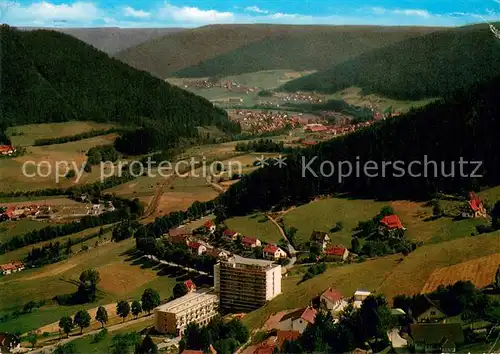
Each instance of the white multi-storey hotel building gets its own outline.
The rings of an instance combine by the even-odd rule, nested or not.
[[[210,320],[214,318],[218,313],[219,303],[218,296],[210,289],[201,289],[189,293],[168,303],[155,308],[154,312],[155,318],[155,330],[161,333],[172,334],[177,336],[182,335],[187,325],[192,322],[196,323],[203,326],[208,324]]]
[[[244,258],[236,255],[226,261],[222,261],[214,266],[214,285],[215,291],[219,296],[220,307],[222,310],[235,311],[250,311],[262,306],[267,302],[281,293],[281,266],[270,261]]]

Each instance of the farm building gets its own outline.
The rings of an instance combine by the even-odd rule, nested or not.
[[[406,230],[400,220],[398,216],[393,214],[394,215],[388,215],[382,218],[380,221],[378,230],[380,234],[384,235],[385,234],[392,234],[396,232],[398,230]]]
[[[18,150],[11,145],[0,145],[0,155],[7,156],[9,156],[13,154]]]
[[[6,275],[23,270],[24,269],[24,265],[22,262],[18,261],[12,261],[12,262],[5,264],[0,265],[0,269],[3,275]]]
[[[487,217],[487,213],[485,208],[482,202],[479,198],[475,193],[471,192],[469,195],[469,200],[465,206],[464,210],[461,215],[465,218],[478,218],[483,217],[483,218]]]

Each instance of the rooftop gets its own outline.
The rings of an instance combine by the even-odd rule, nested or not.
[[[237,265],[243,265],[254,266],[264,268],[272,268],[276,266],[272,261],[257,259],[246,258],[236,255],[235,255],[229,259],[228,262]]]
[[[212,292],[212,289],[200,289],[196,291],[191,292],[181,297],[167,303],[163,305],[158,306],[154,311],[168,312],[179,313],[184,311],[188,309],[193,306],[194,301],[198,302],[206,300],[213,297],[218,298],[216,294]]]

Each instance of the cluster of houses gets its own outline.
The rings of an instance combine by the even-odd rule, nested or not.
[[[298,116],[294,116],[282,111],[275,111],[243,110],[238,109],[234,111],[230,112],[231,119],[240,123],[243,129],[258,134],[266,132],[270,132],[282,129],[289,125],[294,127],[308,121],[309,119]]]
[[[170,242],[174,244],[184,244],[196,255],[209,255],[221,260],[226,260],[232,255],[228,251],[212,247],[211,245],[193,235],[193,231],[191,229],[184,227],[181,227],[169,230],[168,235]],[[240,233],[227,229],[222,232],[222,238],[228,242],[236,242],[238,239],[245,248],[250,249],[263,246],[261,241],[257,238],[248,236],[241,235]],[[263,248],[263,257],[270,260],[278,260],[287,257],[287,253],[277,245],[271,244],[266,244]],[[203,227],[207,233],[212,234],[216,231],[216,226],[213,221],[206,221]]]
[[[0,270],[3,276],[4,275],[8,275],[16,272],[21,271],[24,269],[24,265],[23,262],[19,261],[12,261],[12,262],[5,264],[0,265]]]
[[[281,93],[276,93],[275,96],[279,98],[284,102],[306,102],[316,104],[325,102],[324,101],[324,99],[320,96],[316,94],[308,92],[303,92],[289,93],[279,92]]]
[[[349,255],[349,250],[342,245],[329,245],[330,238],[326,232],[320,231],[313,231],[310,238],[311,244],[317,244],[323,254],[325,260],[330,261],[336,261],[340,262],[348,260]]]
[[[13,220],[17,220],[25,218],[49,219],[53,217],[53,213],[51,207],[47,205],[27,205],[25,206],[10,206],[6,208],[0,216],[0,221]]]
[[[0,145],[0,155],[5,156],[10,156],[14,154],[17,150],[14,146],[10,145]]]
[[[446,316],[439,305],[429,299],[416,313],[407,313],[403,310],[398,308],[391,309],[391,315],[397,318],[402,316],[411,318],[409,328],[403,328],[398,325],[388,330],[387,334],[393,348],[404,350],[412,345],[416,352],[429,353],[454,353],[465,341],[462,327],[460,323],[446,323]],[[361,308],[362,302],[373,294],[366,290],[358,290],[350,297],[344,297],[340,291],[330,287],[313,299],[308,306],[273,315],[277,320],[267,322],[272,324],[267,329],[276,334],[261,343],[254,349],[253,354],[271,354],[277,349],[281,349],[286,340],[296,340],[301,336],[309,325],[314,324],[316,315],[320,311],[327,311],[331,313],[334,323],[338,322],[343,311],[351,304],[355,310]],[[366,353],[368,352],[358,349],[357,353]]]
[[[231,92],[249,94],[247,93],[256,92],[260,90],[260,89],[256,87],[248,87],[241,84],[235,81],[218,81],[216,82],[212,80],[199,80],[195,81],[187,81],[183,82],[184,89],[191,87],[199,89],[221,88]]]

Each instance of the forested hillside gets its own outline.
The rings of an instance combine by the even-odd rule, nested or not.
[[[239,126],[228,121],[226,112],[215,107],[207,100],[173,86],[146,73],[138,71],[119,61],[111,58],[91,46],[72,37],[58,32],[45,30],[31,31],[18,31],[7,26],[2,26],[0,35],[2,47],[2,83],[1,122],[8,125],[55,122],[71,120],[89,120],[101,122],[111,121],[147,127],[155,132],[157,139],[169,141],[164,143],[173,146],[180,137],[192,137],[197,135],[196,126],[216,125],[225,130],[239,132]]]
[[[362,54],[358,57],[337,65],[333,60],[331,68],[292,81],[284,85],[284,89],[291,92],[305,90],[332,93],[351,86],[360,86],[365,93],[376,93],[398,99],[416,100],[425,98],[442,97],[455,90],[465,88],[472,84],[491,79],[500,74],[500,43],[493,35],[486,24],[440,31],[413,38]]]
[[[117,58],[139,69],[147,71],[163,79],[170,76],[189,77],[196,77],[239,74],[261,70],[284,69],[295,69],[299,70],[325,68],[333,63],[337,63],[369,50],[382,47],[389,44],[436,30],[436,28],[359,26],[314,26],[268,25],[219,25],[207,26],[172,34],[126,50],[117,54]]]
[[[183,30],[182,28],[117,28],[113,27],[93,28],[45,28],[48,29],[58,31],[75,37],[111,55],[126,49],[165,35]],[[42,28],[34,28],[26,27],[22,30],[34,30]]]
[[[279,34],[242,47],[230,52],[205,61],[198,65],[181,70],[173,74],[173,76],[184,77],[226,76],[266,70],[283,69],[293,69],[298,71],[324,69],[334,64],[341,63],[362,53],[434,30],[429,28],[412,28],[366,27],[308,26],[294,28]]]
[[[500,183],[500,140],[497,133],[500,128],[500,76],[487,83],[476,86],[465,92],[458,93],[446,100],[439,100],[426,107],[411,111],[404,116],[387,120],[346,136],[334,139],[289,157],[285,169],[273,166],[260,169],[253,173],[243,177],[239,183],[235,184],[218,200],[222,215],[245,214],[257,209],[267,209],[277,205],[291,205],[308,201],[319,195],[344,192],[359,196],[386,199],[399,198],[424,199],[437,192],[455,192],[466,191],[487,185],[496,185]],[[353,172],[339,183],[339,163],[346,160],[352,163]],[[378,169],[370,169],[363,173],[363,167],[369,160],[378,163]],[[482,161],[481,167],[476,171],[476,163],[459,165],[461,159],[467,162]],[[321,168],[323,161],[331,161],[336,170],[331,176],[331,166],[324,164]],[[392,162],[383,173],[382,161]],[[318,157],[309,167],[318,177],[306,167],[314,157]],[[347,174],[349,168],[344,165],[342,173]],[[356,162],[359,161],[360,173],[356,172]],[[472,178],[482,174],[484,178]],[[437,161],[436,170],[432,161]],[[420,162],[411,165],[412,160]],[[427,173],[424,167],[427,160]]]

